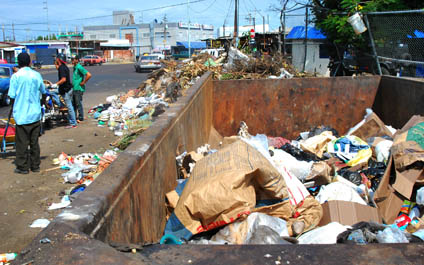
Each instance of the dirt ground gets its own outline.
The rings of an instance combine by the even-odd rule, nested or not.
[[[75,155],[87,152],[96,152],[103,153],[116,138],[108,128],[97,127],[97,122],[91,118],[88,118],[75,129],[65,129],[62,125],[46,131],[40,138],[41,156],[41,173],[32,173],[25,175],[16,174],[13,172],[15,168],[14,164],[15,154],[10,152],[6,157],[0,157],[0,235],[0,253],[21,251],[42,229],[28,227],[35,220],[41,218],[52,220],[61,210],[48,211],[48,207],[52,202],[60,202],[59,192],[75,186],[75,184],[64,184],[61,175],[66,171],[58,170],[46,172],[42,171],[54,167],[51,161],[63,152],[71,155]],[[93,91],[85,96],[86,100],[84,104],[85,111],[96,104],[102,103],[106,97],[114,93],[108,89],[102,89],[100,92]],[[134,84],[138,84],[144,77],[138,75],[131,81],[126,81],[128,85],[119,87],[117,91],[125,91],[135,88]],[[96,80],[90,84],[97,87]],[[107,74],[107,68],[101,69]]]

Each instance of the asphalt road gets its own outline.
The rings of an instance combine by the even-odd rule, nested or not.
[[[93,76],[86,86],[86,92],[84,95],[84,112],[86,113],[88,109],[105,101],[106,97],[122,92],[126,92],[130,89],[137,88],[142,82],[146,80],[148,73],[136,73],[132,64],[120,64],[117,65],[87,66],[86,68]],[[51,81],[56,82],[58,78],[56,69],[39,70],[43,77],[43,78]],[[10,108],[8,107],[0,107],[0,118],[6,118]]]

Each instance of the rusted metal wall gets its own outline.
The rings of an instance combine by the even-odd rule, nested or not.
[[[397,129],[401,129],[413,115],[424,115],[424,81],[414,80],[389,76],[383,76],[380,83],[378,92],[376,96],[373,108],[374,110],[385,123],[392,126]]]
[[[111,166],[115,174],[103,174],[101,180],[107,183],[109,178],[118,177],[120,183],[113,195],[108,196],[109,208],[98,224],[91,233],[94,237],[107,242],[118,242],[139,243],[158,242],[163,234],[166,221],[166,214],[164,202],[165,193],[175,188],[177,174],[175,158],[178,150],[181,152],[194,149],[208,142],[210,129],[212,125],[212,83],[209,75],[203,78],[187,92],[187,96],[182,98],[156,120],[152,127],[137,138],[136,142],[130,145],[124,153],[124,160],[129,156],[135,157],[130,174],[119,175],[119,168]]]
[[[214,81],[214,127],[224,136],[235,135],[241,121],[245,121],[249,127],[249,132],[253,134],[262,133],[272,136],[281,136],[290,139],[296,138],[300,132],[309,130],[313,127],[320,125],[330,125],[342,134],[353,125],[363,119],[366,109],[372,106],[380,80],[378,76],[356,78],[349,77],[327,78],[302,78],[275,80],[244,80]]]

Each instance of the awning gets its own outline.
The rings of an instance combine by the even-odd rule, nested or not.
[[[190,47],[193,49],[206,49],[207,47],[205,42],[190,42]],[[188,48],[188,42],[176,42],[176,45],[179,46],[184,46],[187,50]]]
[[[303,26],[295,26],[286,37],[286,39],[305,39],[306,34],[305,33],[305,27]],[[307,32],[307,39],[311,40],[315,39],[316,40],[322,40],[326,39],[325,35],[323,35],[321,31],[313,27],[308,27]]]

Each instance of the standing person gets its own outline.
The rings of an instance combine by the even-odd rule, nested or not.
[[[66,129],[75,128],[77,127],[76,116],[75,118],[75,113],[72,102],[72,85],[70,80],[70,76],[69,69],[66,64],[66,56],[60,52],[56,57],[55,62],[56,69],[58,70],[58,77],[59,81],[51,86],[51,88],[55,89],[59,88],[58,91],[60,95],[64,98],[65,103],[68,110],[68,117],[69,125],[65,127]]]
[[[90,72],[89,72],[79,63],[79,59],[78,55],[76,55],[72,58],[72,62],[74,66],[73,71],[73,105],[75,110],[75,114],[76,114],[78,110],[77,121],[78,123],[84,120],[83,104],[82,103],[83,99],[83,95],[85,91],[85,85],[91,77],[92,76]]]
[[[40,96],[42,95],[42,101],[44,101],[46,92],[43,80],[40,74],[29,67],[31,62],[30,57],[27,53],[20,53],[17,58],[20,69],[11,77],[8,95],[11,99],[13,115],[16,123],[16,133],[15,137],[16,145],[15,173],[24,174],[28,174],[30,168],[32,172],[40,172],[40,149],[38,139],[40,135],[41,126],[40,122],[42,113],[41,108]]]

